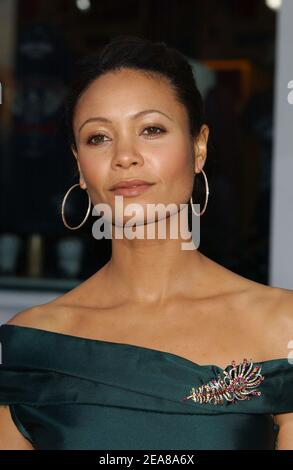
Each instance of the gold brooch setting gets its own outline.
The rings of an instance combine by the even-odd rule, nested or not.
[[[236,362],[232,361],[230,366],[223,371],[223,375],[219,374],[217,379],[213,379],[207,383],[191,389],[191,395],[183,398],[184,401],[190,399],[197,403],[210,403],[216,405],[223,405],[226,401],[234,403],[238,400],[251,400],[252,396],[260,396],[262,392],[256,389],[262,382],[265,378],[261,374],[261,365],[254,365],[251,360],[244,359],[240,364],[236,364]]]

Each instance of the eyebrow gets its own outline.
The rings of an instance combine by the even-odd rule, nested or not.
[[[159,110],[155,109],[147,109],[142,111],[141,111],[132,115],[132,116],[129,118],[133,120],[145,114],[155,113],[159,113],[163,115],[169,119],[169,120],[173,121],[175,120],[165,113]],[[102,122],[111,123],[111,120],[108,119],[104,117],[100,117],[98,116],[96,117],[92,117],[86,120],[80,127],[78,132],[80,132],[84,125],[90,122],[100,121]]]

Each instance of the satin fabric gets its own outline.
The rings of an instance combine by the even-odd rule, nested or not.
[[[293,365],[285,358],[259,362],[264,380],[257,388],[262,392],[260,397],[253,396],[250,401],[225,402],[223,406],[206,403],[200,404],[190,400],[184,401],[183,397],[190,395],[191,388],[208,382],[223,373],[223,369],[215,365],[200,365],[175,354],[130,344],[90,339],[10,324],[0,325],[0,339],[2,350],[2,362],[0,366],[0,405],[9,405],[12,418],[19,430],[32,444],[35,449],[40,449],[141,450],[190,450],[227,449],[231,450],[254,449],[274,450],[279,427],[274,424],[273,414],[293,412]]]

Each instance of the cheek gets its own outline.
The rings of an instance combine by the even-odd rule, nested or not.
[[[97,190],[100,187],[102,187],[101,184],[105,179],[108,171],[107,166],[106,160],[101,158],[97,155],[90,154],[86,152],[80,151],[79,158],[81,170],[89,189]]]
[[[180,145],[177,144],[160,154],[160,158],[156,160],[153,166],[153,169],[157,175],[159,175],[164,188],[169,198],[172,194],[173,199],[179,200],[188,198],[189,194],[192,190],[193,182],[193,174],[194,164],[192,160],[191,148],[184,143]]]

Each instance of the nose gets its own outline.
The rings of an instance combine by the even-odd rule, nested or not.
[[[126,168],[133,164],[133,165],[137,165],[142,164],[143,160],[142,156],[139,153],[135,147],[131,143],[124,140],[124,142],[120,142],[117,146],[115,150],[115,155],[113,156],[112,163],[113,168],[117,167],[122,167]]]

